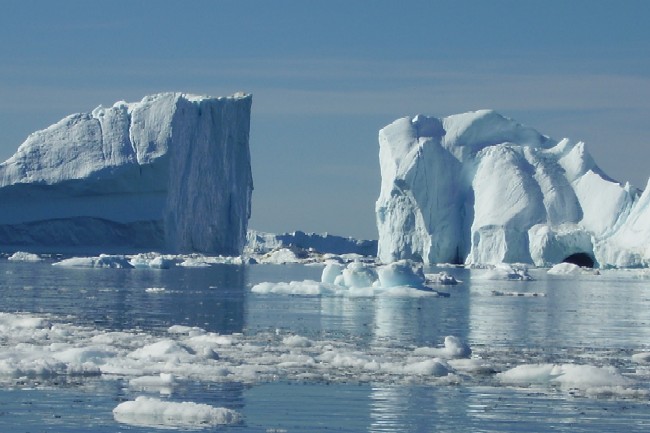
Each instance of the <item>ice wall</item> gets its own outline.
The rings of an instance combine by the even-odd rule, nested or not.
[[[248,140],[252,96],[241,94],[216,98],[177,93],[164,93],[146,97],[138,103],[118,102],[111,107],[98,107],[90,113],[72,115],[45,129],[31,134],[12,157],[0,165],[0,247],[6,249],[23,248],[54,251],[110,251],[157,250],[173,252],[197,252],[227,254],[240,254],[245,243],[252,191],[252,180]]]
[[[602,266],[634,266],[650,264],[650,227],[647,217],[647,193],[639,200],[639,191],[629,185],[622,185],[606,176],[597,166],[581,142],[573,143],[567,139],[556,141],[491,110],[481,110],[440,119],[421,115],[399,119],[382,129],[379,134],[379,154],[382,179],[380,195],[375,206],[379,235],[378,256],[384,263],[406,258],[432,263],[444,262],[478,264],[509,262],[533,263],[542,266],[558,263],[575,253],[585,253]]]

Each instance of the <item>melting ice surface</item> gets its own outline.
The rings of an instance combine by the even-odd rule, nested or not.
[[[650,275],[644,271],[603,271],[601,275],[528,270],[529,278],[511,279],[518,269],[424,269],[422,274],[405,264],[382,268],[360,266],[246,265],[170,266],[166,268],[84,268],[53,266],[51,261],[0,260],[2,307],[0,318],[0,430],[89,431],[150,431],[160,428],[211,431],[427,431],[434,425],[438,431],[647,431],[650,418],[648,399],[650,372],[650,297],[646,296]],[[419,275],[429,289],[400,285]],[[286,285],[296,290],[272,290]],[[442,284],[453,277],[456,285]]]

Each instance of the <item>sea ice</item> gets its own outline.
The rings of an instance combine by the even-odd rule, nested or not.
[[[501,263],[487,267],[487,270],[483,274],[478,276],[479,279],[498,280],[525,281],[530,281],[534,279],[528,272],[527,266],[519,264],[514,264]]]
[[[42,259],[39,255],[31,253],[25,252],[19,252],[21,251],[13,253],[9,258],[8,256],[8,260],[13,261],[17,261],[34,262],[41,261]]]
[[[577,275],[585,273],[584,269],[577,265],[572,263],[558,263],[549,269],[546,273],[553,275]],[[590,273],[593,274],[593,272]]]
[[[294,250],[287,248],[282,248],[270,252],[259,258],[259,263],[276,264],[299,263],[303,261],[298,256]]]
[[[71,317],[38,316],[29,314],[0,313],[0,382],[8,385],[41,383],[61,377],[104,376],[123,379],[131,389],[168,395],[188,381],[258,383],[272,380],[345,382],[354,381],[392,384],[407,383],[448,384],[453,383],[480,383],[500,370],[505,370],[495,376],[499,384],[519,386],[536,386],[577,390],[587,396],[602,396],[642,398],[647,394],[634,378],[642,377],[637,373],[625,375],[612,367],[574,364],[525,364],[509,369],[504,368],[522,355],[514,355],[501,359],[484,346],[479,354],[458,336],[446,336],[442,347],[398,345],[380,339],[370,344],[356,343],[348,338],[319,338],[273,330],[239,334],[221,335],[196,327],[173,325],[165,331],[150,333],[139,330],[116,332],[70,323]],[[153,399],[122,407],[123,415],[145,420],[147,424],[172,426],[172,420],[161,420],[164,400]],[[646,354],[637,354],[631,359],[641,365],[647,360]],[[193,421],[199,418],[189,405],[187,414]]]
[[[529,386],[530,385],[556,385],[566,389],[578,389],[588,395],[620,395],[638,395],[641,391],[634,389],[635,381],[623,375],[613,367],[609,366],[601,367],[590,365],[566,364],[524,364],[498,374],[497,378],[504,383],[508,384]]]
[[[179,402],[165,401],[155,398],[140,396],[134,400],[121,403],[113,410],[114,419],[121,423],[137,426],[160,428],[179,428],[183,429],[192,428],[205,428],[223,425],[231,425],[240,423],[243,419],[239,413],[231,409],[214,407],[209,405],[190,402]]]
[[[466,358],[470,357],[472,352],[470,347],[456,336],[446,336],[444,342],[444,348],[440,348],[420,347],[414,350],[414,354],[419,355],[424,355],[448,359],[462,358]]]
[[[130,261],[126,256],[118,255],[109,255],[103,254],[97,257],[75,257],[62,260],[53,264],[53,266],[88,268],[134,268]]]

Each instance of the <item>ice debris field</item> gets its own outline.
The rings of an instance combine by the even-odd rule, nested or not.
[[[519,358],[522,354],[491,351],[489,347],[472,348],[456,337],[448,336],[436,347],[397,345],[390,341],[363,342],[326,335],[311,338],[280,330],[259,332],[249,335],[240,333],[225,335],[209,332],[197,327],[174,325],[158,332],[128,331],[110,331],[74,324],[74,318],[22,313],[0,313],[0,382],[5,386],[25,386],[94,377],[107,380],[122,380],[131,390],[148,394],[116,405],[113,413],[116,421],[138,425],[189,427],[239,423],[242,417],[233,410],[189,402],[171,402],[163,398],[187,381],[199,381],[203,383],[232,381],[253,384],[276,381],[407,384],[421,383],[436,386],[471,384],[532,388],[539,392],[564,392],[591,397],[647,399],[650,373],[650,353],[639,352],[632,355],[624,369],[589,361],[584,355],[581,362],[548,363],[538,362],[544,353],[526,353],[528,362]]]

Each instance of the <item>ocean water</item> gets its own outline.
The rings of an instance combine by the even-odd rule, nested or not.
[[[207,268],[135,269],[72,269],[51,266],[51,262],[27,263],[0,260],[0,432],[146,432],[172,428],[191,431],[284,432],[539,432],[650,431],[650,367],[639,354],[650,352],[650,277],[643,271],[611,271],[601,275],[549,276],[542,270],[532,270],[533,281],[494,280],[483,270],[445,269],[463,283],[435,288],[450,296],[370,296],[257,294],[250,289],[257,283],[318,280],[323,267],[299,265],[215,265]],[[134,413],[128,420],[113,414],[116,406],[145,396],[163,403],[194,403],[233,410],[241,416],[236,422],[224,424],[196,417],[179,423],[177,418]],[[431,361],[448,336],[458,337],[472,348],[472,364],[451,360]],[[501,372],[524,371],[521,381],[505,380]],[[554,366],[566,373],[545,374]]]

